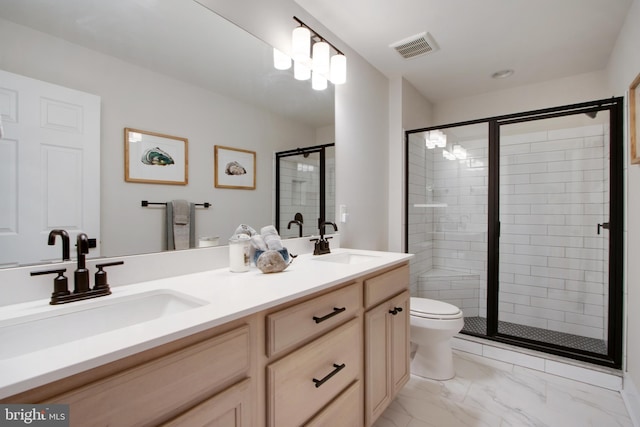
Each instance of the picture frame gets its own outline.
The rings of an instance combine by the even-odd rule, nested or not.
[[[640,154],[638,148],[640,133],[640,120],[637,115],[640,114],[640,74],[638,74],[629,87],[629,94],[628,98],[629,106],[629,129],[630,151],[630,164],[640,164]]]
[[[130,128],[124,128],[125,152],[125,182],[159,184],[182,185],[188,185],[188,139],[159,133]]]
[[[214,147],[214,184],[215,188],[239,189],[252,190],[256,189],[256,152],[248,150],[216,145]]]

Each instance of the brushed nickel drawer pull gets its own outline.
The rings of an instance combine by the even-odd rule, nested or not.
[[[326,315],[321,317],[313,316],[313,321],[314,319],[315,323],[320,323],[346,310],[346,307],[339,308],[335,307],[334,306],[334,311]]]
[[[315,383],[315,387],[318,388],[328,380],[335,375],[341,370],[347,366],[344,363],[340,365],[334,363],[333,366],[335,369],[326,376],[320,380],[313,378],[313,382]]]

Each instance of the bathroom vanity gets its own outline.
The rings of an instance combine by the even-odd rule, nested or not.
[[[0,403],[69,403],[71,425],[202,425],[213,421],[222,426],[371,426],[409,378],[409,254],[337,249],[333,253],[321,256],[301,255],[283,273],[263,274],[254,268],[245,273],[231,273],[226,268],[114,288],[114,294],[104,299],[131,298],[140,294],[157,296],[156,292],[177,294],[192,306],[165,316],[6,358],[0,358]],[[31,302],[25,305],[25,310],[35,310]],[[163,296],[171,304],[178,304],[171,297]]]

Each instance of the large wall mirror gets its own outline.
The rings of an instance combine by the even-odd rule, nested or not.
[[[166,249],[165,210],[162,205],[141,206],[141,201],[164,202],[179,199],[212,205],[196,210],[196,232],[199,237],[218,237],[224,245],[240,222],[258,228],[275,222],[274,185],[274,153],[334,141],[317,135],[333,134],[334,112],[333,87],[315,92],[308,81],[296,81],[291,72],[274,70],[271,47],[193,0],[164,0],[160,2],[141,0],[62,0],[51,2],[32,0],[3,0],[0,4],[0,70],[95,96],[99,102],[99,167],[92,170],[100,185],[94,206],[99,205],[99,230],[88,235],[99,241],[90,255],[107,257],[157,252]],[[131,128],[188,139],[188,184],[182,185],[125,181],[124,128]],[[252,190],[214,188],[214,149],[216,145],[256,152],[256,188]],[[70,236],[85,231],[82,225],[69,227],[64,223],[43,225],[40,220],[40,229],[33,231],[46,252],[31,260],[12,260],[11,255],[15,249],[9,241],[0,239],[0,267],[47,262],[60,259],[60,247],[48,247],[46,238],[50,228],[70,228]],[[83,187],[85,177],[56,175],[58,188]],[[15,120],[8,109],[5,96],[0,103],[6,141]],[[59,202],[56,213],[77,209],[74,199]],[[8,188],[5,174],[0,176],[0,192]],[[18,224],[26,213],[15,210]],[[0,234],[11,234],[0,223]],[[0,79],[0,94],[6,83]]]
[[[286,238],[308,236],[320,233],[320,224],[325,221],[335,222],[335,143],[301,148],[276,153],[276,219],[275,224],[281,236]]]

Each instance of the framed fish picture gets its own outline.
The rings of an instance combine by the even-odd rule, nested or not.
[[[188,185],[188,139],[184,138],[130,128],[124,128],[125,148],[125,182],[131,182],[161,184]]]
[[[256,188],[256,152],[242,149],[220,146],[215,145],[214,148],[214,185],[217,188],[242,189],[252,190]]]

